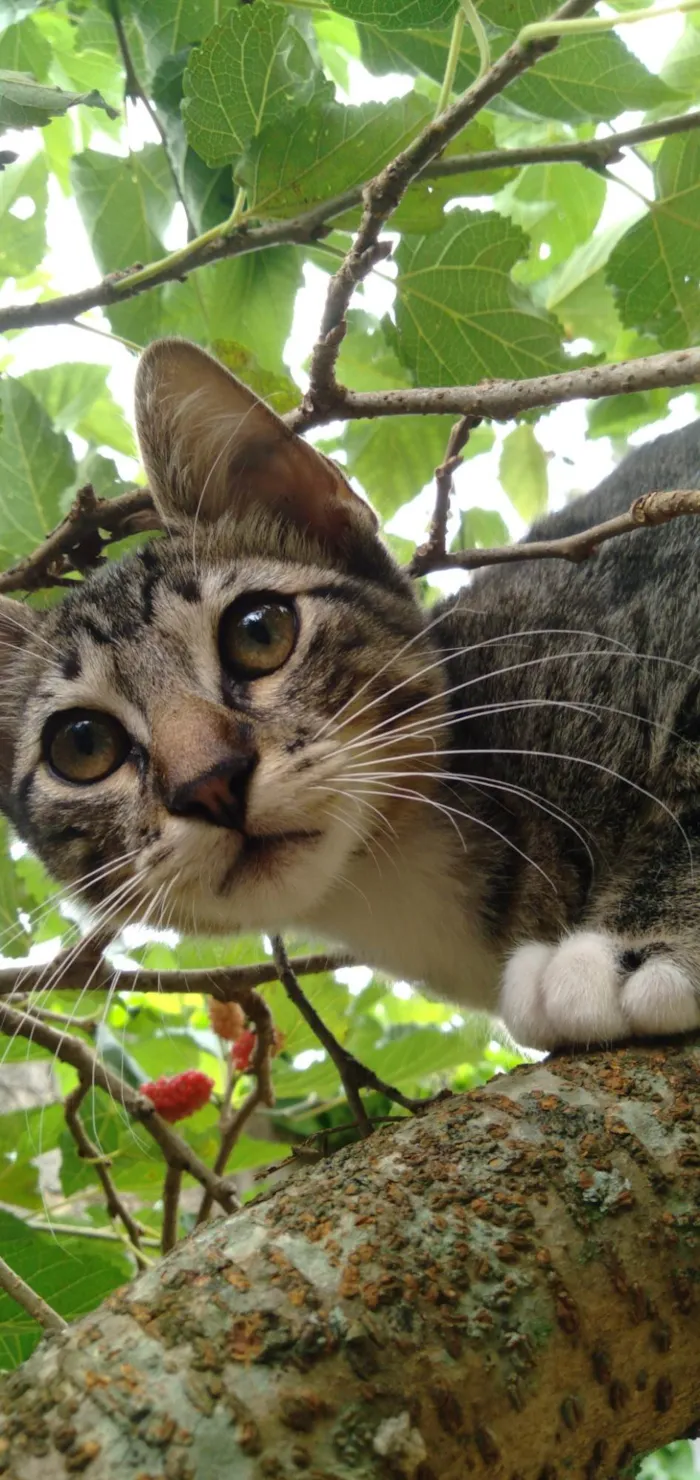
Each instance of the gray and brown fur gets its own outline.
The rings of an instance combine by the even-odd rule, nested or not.
[[[373,517],[336,467],[302,442],[203,352],[174,340],[152,346],[143,358],[137,386],[137,422],[148,479],[168,532],[118,563],[101,568],[41,619],[19,603],[2,602],[3,705],[0,801],[20,834],[69,889],[94,870],[115,868],[77,891],[99,916],[169,921],[182,930],[304,929],[347,946],[362,960],[469,1006],[499,1009],[519,1039],[533,1044],[689,1028],[700,1024],[700,598],[700,523],[687,519],[610,542],[589,563],[506,566],[480,573],[459,596],[426,613],[379,538]],[[536,537],[567,534],[608,517],[652,489],[700,486],[700,422],[635,453],[598,490],[536,526]],[[273,675],[244,684],[228,678],[216,647],[219,619],[230,603],[246,592],[279,592],[297,602],[300,638],[289,661]],[[132,737],[128,761],[105,781],[86,788],[59,781],[42,757],[41,734],[50,715],[78,705],[114,713]],[[245,825],[224,827],[173,808],[183,786],[217,770],[232,753],[252,756]],[[123,882],[124,893],[113,909],[105,903]]]

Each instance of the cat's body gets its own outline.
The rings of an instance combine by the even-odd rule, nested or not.
[[[173,535],[94,576],[40,623],[17,605],[2,607],[6,700],[2,804],[48,866],[108,918],[146,917],[202,932],[295,927],[349,947],[358,958],[465,1005],[501,1012],[518,1041],[542,1046],[700,1027],[700,599],[697,594],[700,524],[688,519],[612,541],[586,564],[532,563],[484,571],[458,597],[426,615],[377,538],[368,512],[334,469],[198,351],[173,343],[151,347],[140,371],[138,423],[150,485]],[[632,456],[600,489],[539,526],[535,534],[557,535],[588,527],[656,488],[700,486],[700,422]]]

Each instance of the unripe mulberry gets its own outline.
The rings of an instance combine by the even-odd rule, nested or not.
[[[208,1004],[208,1010],[209,1020],[212,1028],[221,1038],[235,1043],[245,1030],[246,1017],[241,1007],[237,1002],[222,1002],[209,997]]]
[[[164,1076],[153,1082],[147,1083],[140,1087],[140,1092],[149,1098],[161,1117],[169,1123],[174,1123],[191,1115],[208,1103],[215,1081],[198,1070],[190,1070],[170,1077]]]

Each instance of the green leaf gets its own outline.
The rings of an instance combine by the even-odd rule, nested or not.
[[[444,24],[453,18],[456,8],[456,0],[332,0],[332,9],[357,22],[366,22],[388,31]]]
[[[536,437],[532,427],[525,422],[517,427],[504,439],[499,468],[500,481],[513,506],[523,519],[530,522],[547,508],[548,491],[547,458]]]
[[[93,1309],[112,1291],[131,1277],[133,1267],[127,1255],[116,1246],[102,1245],[97,1253],[91,1240],[34,1230],[8,1212],[0,1210],[0,1243],[5,1258],[12,1268],[65,1319],[71,1321]],[[0,1367],[13,1368],[28,1357],[42,1335],[41,1329],[33,1319],[5,1293],[0,1291]]]
[[[586,337],[596,344],[612,345],[621,327],[615,306],[612,290],[606,281],[605,267],[614,247],[629,226],[624,221],[597,233],[587,242],[576,248],[567,262],[555,269],[545,285],[547,307],[556,314],[562,325],[567,338]]]
[[[450,546],[450,550],[456,552],[476,548],[488,549],[509,543],[510,538],[508,529],[501,515],[496,511],[474,507],[461,512],[459,529]]]
[[[234,11],[206,37],[205,43],[194,51],[185,72],[183,114],[189,142],[210,166],[234,161],[262,127],[298,101],[308,100],[319,75],[310,52],[299,31],[290,24],[286,8],[259,0],[255,5]]]
[[[396,72],[414,74],[424,74],[436,82],[441,83],[445,72],[451,41],[451,27],[442,31],[402,30],[392,32],[366,24],[358,26],[363,62],[370,72],[380,75]],[[472,34],[469,30],[464,35],[458,58],[455,76],[455,91],[464,91],[475,79],[479,66],[479,54]]]
[[[181,50],[184,46],[202,41],[230,10],[238,8],[240,0],[178,0],[177,5],[171,0],[131,0],[130,8],[135,16],[144,39],[147,52],[154,70],[164,58]]]
[[[593,403],[588,407],[588,437],[595,438],[605,436],[625,438],[638,429],[667,416],[671,397],[675,392],[659,389],[654,391],[633,393],[605,398]]]
[[[41,154],[26,161],[19,161],[0,173],[0,276],[22,278],[34,270],[41,262],[46,249],[45,221],[48,195],[46,162]],[[20,203],[34,206],[31,213],[18,216],[13,213]]]
[[[5,379],[0,386],[0,404],[3,414],[0,430],[0,552],[8,561],[32,550],[59,520],[61,493],[74,482],[76,464],[67,437],[55,431],[39,402],[20,381]]]
[[[36,397],[47,412],[57,430],[75,432],[92,445],[106,445],[125,455],[135,457],[136,451],[134,436],[121,408],[117,405],[106,385],[109,368],[90,363],[69,362],[51,368],[33,371],[21,377],[21,381]]]
[[[681,36],[666,58],[660,76],[675,93],[688,93],[694,100],[698,94],[698,79],[700,75],[700,28],[693,24],[691,17],[687,17],[685,28]]]
[[[29,17],[17,24],[11,26],[0,35],[0,69],[12,72],[29,73],[35,78],[44,80],[51,60],[51,48],[32,18]]]
[[[385,104],[371,102],[346,108],[332,101],[303,107],[285,114],[265,129],[249,146],[235,173],[248,189],[250,203],[263,218],[298,214],[372,177],[418,134],[433,112],[426,100],[412,94]]]
[[[96,90],[82,93],[67,92],[62,89],[39,83],[26,74],[2,69],[0,73],[0,127],[9,127],[19,129],[46,125],[54,116],[63,114],[70,108],[78,104],[102,109],[111,117],[117,116]]]
[[[523,278],[531,282],[549,274],[554,267],[569,260],[576,247],[590,240],[603,208],[606,197],[606,182],[601,176],[577,163],[532,165],[523,171],[510,196],[509,215],[527,230],[533,244],[533,255],[526,265]],[[543,209],[536,219],[521,218],[518,213],[520,202],[526,207],[541,201]]]
[[[259,396],[267,402],[280,416],[298,406],[301,392],[289,376],[267,370],[260,365],[255,355],[246,347],[234,341],[224,340],[215,340],[212,346],[213,352],[220,361]]]
[[[283,246],[266,252],[246,254],[192,274],[186,283],[169,284],[165,290],[162,331],[184,335],[210,348],[217,340],[230,340],[247,346],[267,371],[283,372],[282,353],[291,329],[295,298],[302,279],[303,256],[296,248]]]
[[[690,133],[666,139],[656,161],[654,171],[657,196],[644,216],[620,241],[610,257],[607,275],[615,294],[618,313],[624,325],[655,336],[664,348],[684,347],[696,343],[700,334],[700,294],[698,290],[698,259],[700,252],[700,134]]]
[[[169,223],[176,197],[168,163],[162,146],[148,145],[139,152],[124,158],[88,149],[74,159],[71,174],[75,195],[98,265],[103,273],[146,263],[165,254],[162,236]],[[108,316],[116,331],[141,344],[158,335],[161,326],[162,292],[156,291],[108,309]]]
[[[508,101],[538,116],[576,123],[590,119],[605,120],[614,118],[626,110],[646,110],[672,100],[673,93],[660,78],[650,73],[615,34],[608,33],[588,38],[578,36],[560,43],[556,50],[542,57],[535,68],[519,77],[508,90]]]
[[[324,68],[331,76],[334,82],[347,93],[349,92],[349,58],[360,60],[361,51],[358,33],[352,21],[335,13],[329,11],[313,14],[313,22],[318,50]]]
[[[527,239],[519,229],[498,215],[454,210],[442,231],[419,238],[403,238],[396,255],[400,271],[396,305],[397,341],[400,357],[422,385],[447,385],[478,381],[484,377],[521,377],[538,375],[562,368],[559,326],[551,316],[538,310],[511,281],[510,270],[527,249]]]

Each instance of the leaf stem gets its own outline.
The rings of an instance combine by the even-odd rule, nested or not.
[[[691,12],[700,9],[700,0],[674,0],[674,3],[651,8],[638,9],[620,13],[607,17],[582,17],[564,21],[552,19],[526,25],[519,33],[518,40],[520,44],[525,45],[533,41],[554,36],[564,38],[569,36],[604,33],[616,28],[620,25],[631,24],[663,16]]]
[[[460,6],[454,17],[451,39],[441,88],[434,116],[438,118],[447,108],[453,91],[461,47],[466,18],[464,7]]]
[[[480,66],[476,81],[481,79],[491,66],[491,58],[490,45],[487,33],[480,15],[472,0],[460,0],[462,10],[467,23],[470,27],[478,48],[480,60]]]

